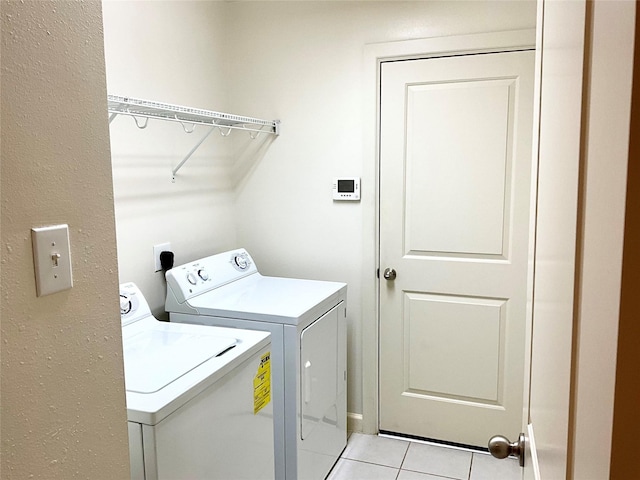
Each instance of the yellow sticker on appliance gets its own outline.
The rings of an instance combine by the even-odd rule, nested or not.
[[[267,352],[261,356],[261,361],[253,381],[254,391],[254,414],[256,414],[270,402],[271,398],[271,379],[270,356],[270,352]]]

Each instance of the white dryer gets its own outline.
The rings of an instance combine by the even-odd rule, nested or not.
[[[166,273],[167,285],[166,309],[172,322],[212,325],[267,331],[271,333],[272,347],[272,387],[274,407],[276,477],[280,480],[323,480],[339,457],[346,444],[346,284],[342,283],[262,276],[246,249],[237,249],[176,267]]]
[[[131,478],[135,480],[154,480],[186,478],[211,479],[275,479],[273,432],[273,404],[270,400],[270,334],[263,332],[224,328],[214,328],[161,322],[152,317],[148,304],[134,283],[120,285],[120,298],[131,469]]]

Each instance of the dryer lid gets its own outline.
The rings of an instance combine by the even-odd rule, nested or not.
[[[148,394],[156,392],[160,390],[203,363],[234,346],[237,342],[236,338],[177,332],[170,332],[159,329],[150,329],[131,336],[123,345],[126,389],[132,392]]]

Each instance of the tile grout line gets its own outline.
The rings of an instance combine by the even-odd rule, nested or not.
[[[400,464],[400,469],[401,471],[404,464],[405,459],[406,461],[406,457],[408,453],[409,447],[410,449],[411,443],[409,442],[408,441],[406,449],[403,456],[402,460]]]
[[[402,470],[402,467],[403,465],[410,446],[410,443],[407,443],[406,448],[401,460],[396,478],[397,480]]]
[[[394,469],[401,469],[398,467],[396,467],[379,463],[376,463],[369,461],[358,459],[343,457],[339,459],[346,460],[361,463],[371,465],[379,466]]]
[[[407,455],[409,449],[413,443],[423,443],[421,442],[415,442],[409,441],[399,469],[398,477],[402,471],[412,472],[436,477],[441,478],[444,480],[459,480],[452,477],[445,476],[437,474],[426,472],[416,470],[406,469],[402,468]],[[394,437],[386,437],[389,438],[396,438]]]
[[[481,451],[470,451],[469,449],[451,448],[445,445],[435,444],[435,445],[430,442],[416,442],[409,439],[390,437],[386,435],[377,435],[378,438],[386,438],[398,441],[405,444],[405,448],[399,466],[394,466],[395,462],[388,464],[379,463],[378,459],[368,460],[345,457],[344,455],[347,449],[341,454],[340,459],[347,461],[356,462],[360,464],[365,464],[373,466],[391,468],[396,470],[395,480],[400,480],[403,471],[411,472],[421,474],[430,475],[443,480],[471,480],[473,476],[476,460],[480,460],[480,456],[491,458],[489,454]],[[430,473],[426,471],[404,468],[404,464],[408,456],[409,450],[413,444],[426,444],[430,446],[445,450],[460,450],[465,451],[470,454],[470,461],[467,473],[460,477],[451,477],[437,473]],[[475,458],[477,453],[479,455],[478,459]],[[484,463],[480,462],[479,467]],[[354,440],[352,437],[350,440]]]
[[[425,472],[416,470],[406,469],[401,469],[401,471],[405,471],[409,472],[416,473],[423,475],[427,475],[432,477],[436,477],[440,478],[444,480],[465,480],[463,479],[456,478],[454,477],[450,477],[438,474]]]

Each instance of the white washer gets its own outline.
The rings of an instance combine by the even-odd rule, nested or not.
[[[152,317],[148,304],[133,282],[120,285],[120,296],[127,408],[132,479],[155,480],[184,478],[239,479],[275,478],[273,432],[273,403],[270,399],[270,335],[263,332],[224,328],[214,328],[161,322]]]
[[[176,267],[166,273],[167,285],[166,309],[172,322],[193,323],[270,331],[272,343],[272,385],[274,408],[276,477],[280,480],[317,480],[324,479],[339,457],[346,444],[346,284],[339,283],[263,276],[259,273],[253,260],[245,249],[237,249]]]

